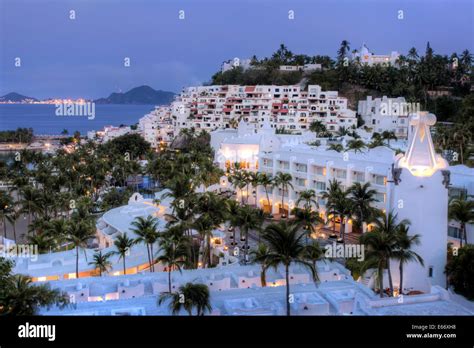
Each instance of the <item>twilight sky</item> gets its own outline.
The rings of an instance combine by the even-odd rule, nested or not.
[[[347,39],[352,49],[359,48],[364,41],[372,52],[384,54],[396,49],[404,55],[413,46],[423,53],[428,40],[436,53],[447,54],[467,49],[474,52],[474,1],[468,0],[144,0],[0,0],[0,96],[13,91],[33,97],[76,97],[97,98],[145,84],[154,88],[179,92],[183,86],[199,84],[208,80],[212,74],[219,69],[222,61],[235,57],[267,56],[277,49],[280,43],[284,43],[295,53],[335,55],[341,41]],[[123,64],[125,56],[131,58],[131,66],[127,68]],[[295,20],[288,20],[288,10],[295,11]],[[76,20],[69,19],[70,10],[76,11]],[[185,11],[185,20],[178,19],[180,9]],[[404,11],[404,20],[397,19],[399,9]],[[15,57],[21,58],[21,67],[15,67]]]

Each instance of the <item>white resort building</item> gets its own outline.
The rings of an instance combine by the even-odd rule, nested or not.
[[[130,126],[121,126],[123,127],[115,126],[106,126],[100,131],[91,131],[87,132],[87,138],[91,140],[98,140],[104,143],[123,135],[132,133],[134,132],[131,128]]]
[[[403,97],[393,98],[388,98],[385,96],[381,98],[373,98],[369,96],[364,100],[358,101],[358,113],[364,122],[366,127],[371,128],[373,132],[381,133],[385,131],[393,132],[397,138],[404,139],[408,138],[408,118],[409,114],[417,112],[421,110],[414,110],[411,103],[407,103]]]
[[[383,55],[379,54],[375,54],[369,51],[368,47],[364,43],[359,50],[354,50],[351,57],[353,61],[358,61],[359,63],[371,66],[376,65],[387,65],[398,66],[398,59],[400,56],[399,52],[393,51],[389,54]]]
[[[310,124],[314,121],[321,121],[329,131],[338,131],[340,127],[348,128],[358,126],[355,112],[347,108],[347,99],[338,96],[338,91],[322,91],[320,86],[310,85],[306,92],[298,85],[283,86],[265,85],[251,86],[225,85],[216,86],[203,86],[186,88],[172,104],[172,116],[175,133],[184,128],[193,128],[200,130],[212,131],[218,129],[235,128],[241,120],[250,123],[257,129],[265,122],[269,122],[272,128],[278,128],[296,133],[308,130]]]
[[[407,264],[405,270],[404,289],[407,293],[415,290],[423,293],[402,297],[379,297],[373,290],[376,286],[376,274],[372,269],[356,281],[345,267],[328,259],[317,262],[320,284],[316,285],[307,270],[295,265],[291,267],[289,277],[294,301],[291,305],[293,315],[474,315],[474,309],[444,288],[446,280],[444,273],[447,241],[459,238],[459,227],[447,219],[448,193],[453,196],[465,192],[472,194],[474,190],[474,170],[463,166],[450,167],[434,150],[429,129],[435,122],[435,116],[422,112],[412,117],[409,124],[413,127],[405,154],[397,154],[387,146],[368,150],[343,152],[327,151],[330,139],[316,139],[315,133],[289,134],[277,134],[269,119],[264,119],[257,123],[239,121],[237,129],[220,129],[211,133],[211,144],[216,152],[216,161],[222,169],[230,168],[237,162],[247,170],[265,172],[274,177],[278,172],[290,173],[294,179],[282,202],[282,191],[278,188],[269,188],[268,196],[262,187],[257,188],[249,201],[272,213],[289,212],[294,205],[300,191],[307,189],[315,189],[321,216],[325,215],[325,202],[321,195],[332,179],[337,179],[345,189],[355,182],[369,182],[377,192],[375,206],[380,209],[397,213],[399,218],[411,220],[410,231],[421,235],[421,245],[414,248],[425,260],[424,266],[414,263]],[[131,224],[136,217],[154,216],[159,219],[159,227],[164,227],[171,202],[165,191],[157,193],[155,199],[145,199],[137,193],[133,194],[127,205],[107,211],[97,222],[97,233],[91,246],[78,254],[73,250],[38,255],[34,258],[16,257],[14,272],[31,276],[35,282],[45,282],[68,293],[74,305],[63,309],[44,310],[41,314],[64,315],[171,315],[168,304],[157,306],[157,296],[169,288],[168,275],[163,265],[157,265],[155,272],[150,272],[145,243],[133,246],[126,258],[126,266],[117,255],[111,257],[112,269],[104,277],[98,277],[94,266],[89,264],[95,251],[100,250],[104,253],[114,250],[113,243],[116,237],[125,233],[135,239]],[[285,315],[285,272],[280,268],[267,270],[267,287],[261,286],[260,265],[242,265],[226,243],[228,227],[224,225],[213,231],[212,245],[213,255],[218,260],[217,267],[171,272],[171,287],[174,291],[187,282],[202,283],[209,287],[211,295],[212,315]],[[139,130],[151,130],[145,124],[161,114],[161,109],[140,122]],[[399,284],[397,263],[393,262],[391,266],[394,288]],[[221,183],[206,190],[230,189],[227,178],[223,177]],[[346,233],[355,233],[349,218],[345,223]],[[473,243],[473,228],[469,226],[468,242]],[[79,279],[76,279],[76,257],[79,257]],[[318,231],[320,239],[328,237]],[[336,221],[337,229],[342,221]],[[237,191],[237,200],[242,193]]]
[[[160,144],[166,143],[167,144],[171,142],[174,137],[174,129],[171,120],[171,107],[157,106],[154,110],[140,119],[138,125],[138,130],[145,140],[149,142],[153,148],[158,148]]]
[[[237,162],[246,170],[264,172],[274,177],[280,172],[291,174],[293,187],[289,186],[282,197],[281,187],[261,187],[253,188],[254,194],[247,200],[252,204],[256,204],[271,214],[289,214],[294,207],[301,191],[311,189],[315,190],[321,217],[325,217],[326,209],[323,194],[327,189],[331,180],[338,180],[344,189],[355,183],[370,183],[372,189],[376,190],[374,207],[388,212],[393,211],[399,214],[401,220],[407,212],[407,217],[412,223],[412,229],[418,233],[438,233],[437,245],[430,246],[430,250],[438,250],[442,259],[448,241],[456,246],[460,244],[460,227],[455,221],[447,221],[448,197],[457,197],[462,193],[470,195],[474,194],[474,169],[459,165],[451,167],[435,153],[429,134],[429,125],[434,124],[435,117],[422,112],[411,117],[410,138],[405,157],[386,146],[358,151],[338,152],[326,149],[329,141],[321,138],[319,146],[314,146],[314,139],[307,134],[302,136],[280,135],[274,134],[268,126],[256,132],[250,127],[240,124],[237,131],[224,130],[211,133],[212,144],[216,152],[216,161],[223,170],[232,167]],[[435,271],[441,286],[444,281],[444,266],[433,262],[432,268],[427,268],[425,273],[429,272],[434,277]],[[467,243],[474,243],[474,226],[467,225]],[[349,218],[344,224],[345,232],[352,233],[352,222]],[[236,190],[237,198],[247,193]],[[339,231],[340,221],[336,217],[336,230]],[[421,118],[424,128],[419,129],[418,123]],[[223,186],[228,186],[227,180],[222,180]],[[417,284],[417,288],[427,287]],[[422,201],[418,202],[417,197],[421,197]],[[404,175],[400,177],[402,170]]]

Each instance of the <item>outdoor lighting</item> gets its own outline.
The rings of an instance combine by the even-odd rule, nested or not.
[[[436,154],[432,140],[429,127],[436,123],[436,116],[425,112],[420,112],[410,119],[410,125],[416,127],[408,150],[405,155],[400,158],[398,162],[398,167],[408,169],[413,176],[420,177],[431,177],[437,170],[447,168],[448,164],[441,156]]]

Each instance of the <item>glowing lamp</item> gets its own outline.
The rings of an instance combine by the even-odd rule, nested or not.
[[[410,118],[410,125],[415,127],[415,129],[406,155],[401,157],[398,162],[398,167],[408,169],[413,176],[420,177],[430,177],[438,170],[444,169],[448,167],[447,163],[441,156],[436,154],[435,151],[430,132],[429,127],[436,123],[436,116],[425,112],[420,112]]]

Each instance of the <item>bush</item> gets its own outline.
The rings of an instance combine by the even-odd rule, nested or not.
[[[468,244],[458,250],[457,257],[454,253],[450,258],[446,267],[446,272],[448,279],[448,284],[452,285],[455,292],[464,296],[470,300],[474,300],[474,245]]]

